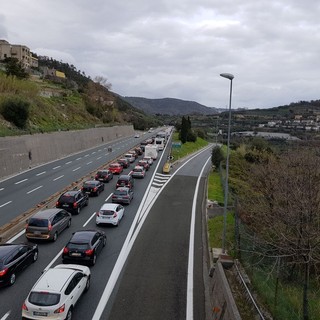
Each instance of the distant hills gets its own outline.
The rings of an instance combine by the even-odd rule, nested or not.
[[[154,115],[160,114],[163,115],[187,115],[196,114],[209,115],[216,114],[220,111],[215,108],[210,108],[193,101],[189,101],[178,99],[173,98],[151,99],[140,97],[126,97],[121,97],[130,104],[134,107],[143,111],[147,114]]]

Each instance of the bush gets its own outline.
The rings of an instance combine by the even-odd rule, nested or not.
[[[24,128],[26,125],[29,115],[29,109],[30,105],[29,102],[14,98],[4,101],[2,105],[1,112],[2,116],[8,121],[11,122],[19,128]]]
[[[223,152],[219,146],[217,146],[212,149],[212,151],[211,160],[213,165],[217,168],[219,168],[220,164],[221,161],[225,159],[224,158]]]

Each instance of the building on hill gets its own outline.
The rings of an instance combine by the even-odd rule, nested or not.
[[[21,64],[24,69],[28,70],[32,67],[38,67],[38,62],[37,58],[33,57],[32,54],[27,46],[18,44],[11,44],[7,41],[2,39],[0,39],[0,61],[4,60],[7,58],[16,58]]]

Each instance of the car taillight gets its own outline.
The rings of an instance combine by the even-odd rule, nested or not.
[[[78,207],[78,203],[76,202],[73,203],[73,208],[77,208]]]
[[[65,254],[67,254],[69,251],[70,250],[66,247],[64,247],[63,252]]]
[[[59,201],[56,202],[56,207],[60,206],[59,205]]]
[[[112,198],[116,198],[116,196],[114,195],[112,195]]]
[[[65,310],[65,304],[63,304],[63,305],[54,311],[54,313],[63,313]]]
[[[85,253],[87,256],[91,256],[94,252],[94,250],[93,249],[89,249],[85,251]]]
[[[52,230],[52,226],[50,221],[48,225],[48,230],[51,231]]]
[[[96,174],[95,179],[98,179],[100,177],[97,175]]]
[[[94,187],[93,190],[95,193],[97,191],[97,187]]]
[[[130,197],[127,195],[123,197],[126,198],[126,199]]]
[[[22,306],[22,310],[24,310],[28,311],[28,309],[25,303],[25,301]]]
[[[100,211],[96,212],[96,216],[100,217],[100,212],[98,212]]]
[[[117,217],[117,213],[116,212],[113,214],[113,218],[116,218]]]
[[[0,270],[0,277],[5,275],[8,271],[8,268],[4,268],[6,269]]]
[[[81,187],[81,190],[84,190],[84,187]]]

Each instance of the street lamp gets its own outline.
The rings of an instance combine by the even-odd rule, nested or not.
[[[224,209],[223,213],[224,217],[223,224],[223,228],[222,247],[222,251],[223,255],[225,253],[226,231],[226,222],[227,212],[228,192],[228,185],[229,165],[229,159],[230,139],[231,118],[231,110],[232,90],[232,81],[234,77],[232,74],[228,73],[221,73],[220,76],[226,78],[230,80],[230,86],[229,105],[229,109],[228,126],[227,145],[226,166],[225,186],[224,197]]]

